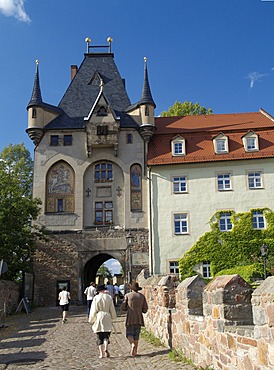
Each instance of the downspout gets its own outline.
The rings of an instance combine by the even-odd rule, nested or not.
[[[153,275],[154,273],[154,256],[153,252],[152,235],[152,194],[151,175],[151,166],[148,166],[148,172],[149,190],[149,265],[150,263],[149,269],[150,275]]]

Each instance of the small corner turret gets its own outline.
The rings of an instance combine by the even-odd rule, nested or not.
[[[28,129],[26,129],[26,131],[30,138],[34,143],[36,145],[38,144],[43,134],[43,131],[41,125],[37,122],[39,122],[40,111],[43,104],[40,86],[39,75],[39,62],[40,61],[36,60],[36,70],[33,88],[31,98],[27,106],[28,114]]]
[[[144,57],[144,81],[141,100],[139,102],[141,114],[141,121],[142,123],[139,128],[139,132],[145,141],[148,142],[153,135],[154,131],[156,130],[155,125],[155,121],[154,112],[156,105],[153,99],[151,92],[148,78],[147,63],[147,59],[148,58]]]
[[[26,130],[26,132],[35,145],[36,146],[38,145],[43,135],[43,129],[45,126],[47,124],[59,115],[62,111],[61,109],[43,102],[42,97],[40,86],[39,71],[39,62],[40,61],[36,60],[36,70],[33,88],[31,98],[27,106],[28,116],[28,127]]]

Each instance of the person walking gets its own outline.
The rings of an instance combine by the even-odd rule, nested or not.
[[[112,298],[109,294],[105,292],[106,288],[104,284],[100,284],[102,285],[98,285],[97,290],[98,294],[94,298],[90,310],[89,321],[92,325],[92,331],[96,334],[97,338],[97,344],[99,348],[99,358],[110,357],[110,354],[108,348],[112,325],[112,320],[116,319],[116,313]]]
[[[59,304],[62,310],[62,321],[63,325],[67,320],[67,317],[69,308],[70,298],[70,292],[67,291],[67,287],[65,286],[64,286],[62,291],[60,292],[58,296]]]
[[[115,306],[117,306],[119,301],[120,290],[118,285],[116,282],[113,287],[114,293],[114,302]]]
[[[94,297],[97,293],[96,289],[95,284],[94,282],[91,282],[89,287],[86,288],[84,292],[84,293],[87,297],[87,310],[88,316],[89,318],[90,309],[92,302],[92,301]]]
[[[146,313],[148,309],[148,305],[145,296],[139,292],[142,289],[137,282],[133,282],[130,288],[132,291],[124,296],[123,302],[121,306],[121,310],[127,312],[126,319],[126,336],[128,340],[131,345],[131,352],[130,352],[132,356],[136,356],[137,354],[139,338],[140,334],[141,326],[144,326],[144,322],[143,313]]]
[[[106,285],[106,289],[107,289],[113,300],[114,296],[114,288],[112,284],[111,285],[110,281],[107,281]]]

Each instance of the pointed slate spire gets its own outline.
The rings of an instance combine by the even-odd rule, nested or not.
[[[39,67],[38,69],[39,62],[40,61],[36,60],[36,71],[34,83],[32,94],[30,101],[27,107],[28,109],[30,106],[37,105],[39,105],[38,106],[43,104],[41,92],[39,78]]]
[[[147,59],[145,56],[144,61],[144,82],[143,86],[142,95],[141,99],[139,103],[142,104],[152,104],[154,107],[155,109],[156,105],[152,97],[152,96],[148,79],[147,63]]]

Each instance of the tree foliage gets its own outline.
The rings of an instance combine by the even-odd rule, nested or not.
[[[263,212],[267,224],[266,229],[253,229],[252,218],[254,209],[244,213],[235,213],[231,211],[231,221],[233,226],[231,230],[227,232],[220,231],[219,224],[220,217],[224,213],[228,213],[228,211],[220,211],[215,213],[210,221],[211,230],[200,237],[196,243],[182,257],[179,262],[180,276],[184,278],[198,274],[195,271],[196,266],[205,261],[210,261],[211,276],[215,276],[223,270],[234,269],[239,270],[245,266],[250,266],[245,270],[247,274],[257,276],[263,276],[263,267],[260,247],[264,244],[268,245],[267,266],[268,272],[272,274],[272,267],[274,264],[274,212],[267,208],[259,210]]]
[[[206,108],[198,103],[194,103],[186,101],[184,103],[176,101],[173,106],[169,107],[168,111],[164,111],[161,113],[161,117],[178,116],[203,115],[206,114],[212,114],[213,112],[211,108]]]
[[[3,275],[5,279],[9,279],[16,280],[22,271],[30,271],[31,267],[31,258],[34,251],[35,237],[41,235],[40,231],[32,226],[32,220],[38,217],[41,202],[37,199],[32,199],[32,185],[33,165],[29,151],[25,148],[23,144],[11,145],[3,149],[0,155],[0,258],[7,262],[8,266],[8,271]]]
[[[102,264],[99,268],[97,272],[97,275],[99,275],[103,277],[104,278],[111,279],[112,277],[112,273],[109,269],[105,264]]]

